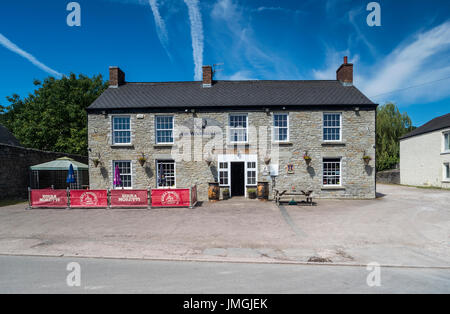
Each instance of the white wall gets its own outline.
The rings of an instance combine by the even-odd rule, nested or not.
[[[450,130],[450,128],[441,130],[412,137],[400,141],[400,180],[401,184],[410,185],[423,186],[427,185],[450,188],[450,180],[444,181],[444,163],[450,162],[450,153],[443,153],[444,141],[443,133]]]

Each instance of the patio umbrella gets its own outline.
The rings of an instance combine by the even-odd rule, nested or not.
[[[165,185],[165,177],[164,170],[162,162],[159,166],[158,177],[158,184],[160,187]]]
[[[120,170],[117,164],[115,167],[114,181],[113,182],[114,186],[121,186],[122,184],[121,178],[120,175]]]
[[[70,184],[71,189],[72,188],[72,184],[76,182],[74,174],[74,169],[72,164],[70,164],[67,177],[66,182],[66,183]]]

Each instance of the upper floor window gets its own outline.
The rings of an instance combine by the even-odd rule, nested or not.
[[[131,131],[130,116],[113,116],[112,119],[112,130],[113,134],[112,139],[112,144],[131,144]]]
[[[273,140],[277,142],[285,142],[289,140],[289,115],[286,113],[274,113],[273,118]]]
[[[324,113],[323,118],[323,140],[326,141],[341,141],[341,114],[339,113]]]
[[[450,152],[450,132],[446,132],[448,133],[444,133],[444,152]]]
[[[247,141],[248,132],[247,128],[248,122],[248,115],[244,114],[232,114],[229,118],[230,138],[230,142],[237,143],[246,143]]]
[[[341,160],[337,158],[335,159],[323,159],[323,185],[326,186],[340,186],[341,184]]]
[[[132,170],[131,161],[113,161],[113,167],[114,171],[113,180],[113,187],[116,188],[132,188]],[[115,181],[116,175],[116,171],[118,171],[120,178],[117,183],[116,179]]]
[[[163,143],[161,144],[168,143],[173,143],[173,127],[174,125],[173,120],[173,116],[157,116],[155,117],[156,131],[156,143],[158,144]]]

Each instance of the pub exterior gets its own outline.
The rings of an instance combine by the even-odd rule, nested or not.
[[[203,66],[203,81],[177,82],[135,83],[126,82],[124,73],[117,67],[110,67],[110,78],[109,87],[88,109],[89,163],[90,189],[164,189],[196,187],[199,201],[208,200],[208,187],[211,182],[218,182],[221,189],[229,189],[231,196],[247,196],[249,189],[257,187],[258,182],[267,182],[270,190],[312,190],[315,198],[334,198],[367,199],[375,198],[375,143],[376,105],[358,90],[353,84],[353,65],[345,60],[338,70],[336,80],[286,81],[229,81],[213,80],[213,67]],[[120,170],[121,186],[114,186],[114,176],[116,168]]]

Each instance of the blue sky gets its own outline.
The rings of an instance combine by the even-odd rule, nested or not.
[[[437,116],[450,112],[450,0],[391,0],[377,1],[381,7],[381,27],[369,27],[366,22],[368,1],[336,0],[239,0],[78,0],[81,7],[81,27],[69,27],[66,23],[68,0],[2,0],[0,15],[0,67],[1,71],[0,104],[7,105],[5,97],[14,93],[25,96],[34,89],[33,80],[72,73],[91,75],[102,73],[108,79],[108,65],[118,65],[124,70],[128,81],[178,81],[198,79],[201,65],[223,63],[216,75],[216,79],[335,79],[335,71],[346,54],[355,65],[355,85],[374,101],[381,104],[391,100],[409,114],[415,125],[420,125]]]

